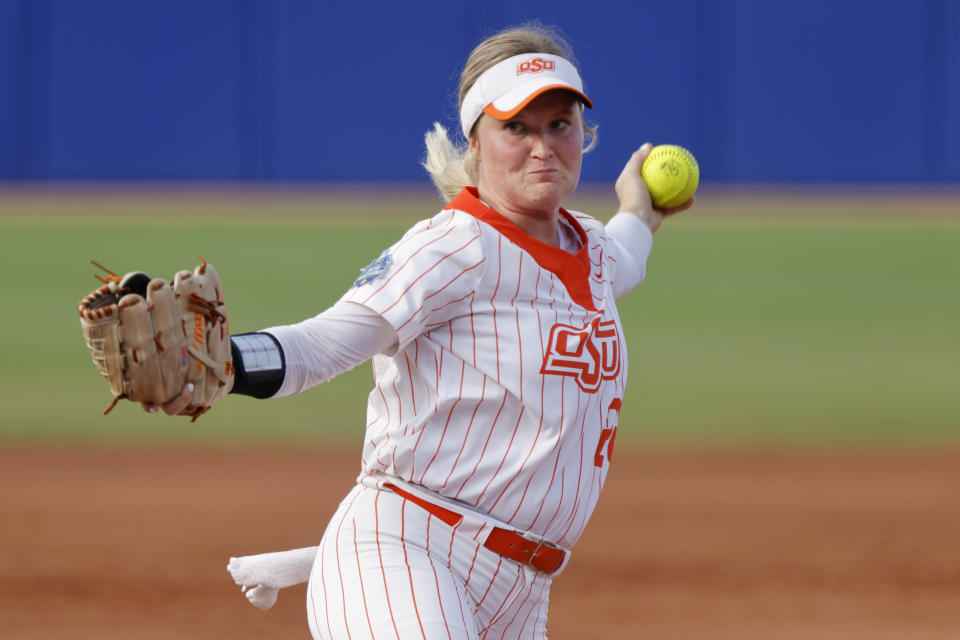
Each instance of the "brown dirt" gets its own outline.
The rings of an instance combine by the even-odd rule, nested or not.
[[[960,453],[702,453],[639,453],[618,450],[605,496],[566,573],[555,582],[548,628],[552,640],[579,638],[732,639],[954,639],[960,637]],[[336,504],[352,483],[358,465],[356,451],[265,452],[0,450],[0,636],[17,639],[86,638],[308,638],[302,586],[282,592],[278,605],[266,614],[247,604],[225,570],[227,557],[315,544]]]
[[[428,183],[320,183],[259,185],[202,183],[176,184],[86,183],[68,184],[0,184],[0,224],[167,225],[177,222],[241,225],[392,225],[403,227],[435,212],[443,203]],[[690,212],[671,220],[670,226],[690,227],[761,226],[923,228],[956,228],[960,223],[960,189],[957,185],[705,184],[698,190],[696,206]],[[611,183],[583,183],[565,205],[607,219],[618,207]]]

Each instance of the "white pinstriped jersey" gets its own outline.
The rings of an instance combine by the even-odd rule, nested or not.
[[[581,247],[576,255],[536,240],[478,200],[475,190],[467,188],[435,217],[418,223],[384,254],[375,268],[341,299],[362,304],[384,317],[398,331],[398,350],[392,357],[374,356],[375,387],[368,398],[368,417],[362,462],[364,475],[386,475],[416,485],[485,513],[515,529],[525,530],[568,549],[579,538],[595,506],[608,469],[627,375],[627,356],[612,286],[616,266],[603,225],[590,216],[560,211],[580,237]]]

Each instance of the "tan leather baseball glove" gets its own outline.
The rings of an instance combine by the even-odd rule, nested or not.
[[[195,419],[210,409],[211,405],[228,393],[233,384],[234,371],[231,356],[229,320],[217,271],[201,257],[202,263],[193,271],[179,271],[171,283],[136,271],[121,277],[95,263],[110,275],[102,278],[95,275],[103,284],[82,299],[78,306],[83,334],[96,367],[108,382],[114,399],[103,413],[108,413],[122,397],[137,402],[163,404],[176,397],[187,383],[194,383],[193,401],[181,413]]]

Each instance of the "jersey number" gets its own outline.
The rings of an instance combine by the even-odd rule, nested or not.
[[[607,417],[607,426],[602,429],[594,458],[594,463],[596,467],[602,467],[605,459],[612,462],[612,457],[616,432],[618,424],[618,420],[622,405],[622,400],[618,398],[614,398],[608,408]],[[611,412],[613,412],[612,427],[611,424]]]

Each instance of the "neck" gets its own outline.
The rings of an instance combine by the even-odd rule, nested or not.
[[[530,236],[542,242],[555,246],[560,246],[559,225],[559,208],[543,210],[520,210],[510,207],[494,198],[485,197],[484,193],[480,190],[479,194],[480,200],[506,218]]]

